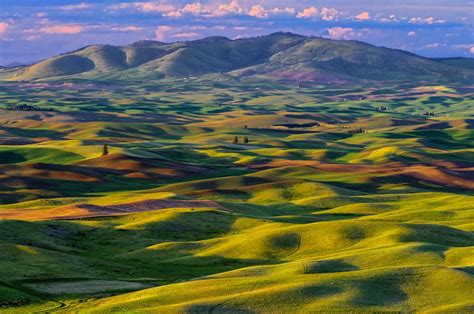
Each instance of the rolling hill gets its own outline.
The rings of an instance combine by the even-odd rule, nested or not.
[[[107,45],[91,45],[78,50],[51,58],[30,66],[20,67],[1,75],[15,81],[48,80],[62,78],[76,78],[104,80],[108,79],[121,80],[143,80],[170,77],[187,77],[215,73],[227,73],[236,77],[258,77],[298,81],[305,80],[325,82],[360,80],[397,81],[468,81],[474,79],[474,67],[471,59],[433,59],[421,57],[407,52],[382,47],[378,47],[357,41],[335,40],[313,37],[307,37],[290,33],[275,33],[270,35],[236,40],[215,36],[193,41],[166,43],[154,41],[141,41],[122,47]]]
[[[342,42],[280,34],[236,42],[217,36],[190,43],[137,42],[127,47],[90,46],[22,70],[47,71],[53,76],[70,71],[71,75],[55,76],[36,82],[0,82],[0,313],[336,313],[474,313],[474,90],[470,84],[395,83],[354,80],[354,75],[378,77],[383,69],[399,79],[423,66],[423,76],[434,76],[435,70],[456,68],[446,63],[469,63],[468,59],[429,60],[405,53],[354,42]],[[230,77],[269,73],[278,78],[309,79],[312,72],[352,81],[347,84],[306,84]],[[348,60],[361,59],[367,50],[372,54],[365,60],[372,65],[343,72],[345,63],[331,62],[332,54]],[[228,72],[184,78],[173,77],[205,72],[213,67],[223,69]],[[394,62],[380,65],[383,55],[392,55]],[[145,77],[171,77],[160,80],[141,80]],[[102,81],[71,79],[91,77]]]

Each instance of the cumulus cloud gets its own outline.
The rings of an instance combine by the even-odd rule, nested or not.
[[[173,5],[151,2],[136,2],[131,4],[136,7],[139,10],[145,12],[167,13],[176,9]]]
[[[165,41],[168,36],[168,33],[174,29],[172,28],[174,27],[162,25],[164,26],[158,26],[155,31],[155,39],[159,40],[160,41]]]
[[[411,37],[412,37],[416,36],[416,32],[415,31],[411,31],[406,34]]]
[[[241,14],[246,13],[253,16],[258,17],[265,17],[267,13],[264,8],[259,5],[254,5],[247,11],[240,5],[238,0],[231,0],[230,2],[226,3],[219,4],[218,6],[209,4],[202,4],[199,2],[189,3],[185,5],[181,8],[175,8],[163,11],[165,16],[172,17],[180,17],[184,14],[192,14],[197,16],[212,17],[216,17],[228,15],[233,14]]]
[[[333,27],[326,30],[329,37],[333,39],[346,39],[344,40],[355,39],[360,38],[367,34],[372,32],[370,29],[366,28],[357,30],[349,27]]]
[[[181,11],[185,13],[189,13],[191,14],[198,15],[206,11],[204,7],[201,3],[189,3],[191,4],[186,4]]]
[[[221,17],[229,15],[246,15],[257,18],[267,18],[272,15],[278,15],[283,14],[292,15],[302,19],[305,18],[320,19],[328,21],[337,20],[343,13],[334,8],[324,7],[320,9],[313,6],[305,8],[301,11],[297,11],[296,7],[282,7],[266,8],[259,4],[255,4],[247,6],[241,4],[241,2],[246,3],[246,1],[232,0],[226,0],[229,2],[221,1],[212,1],[207,3],[197,2],[191,2],[180,6],[167,3],[154,2],[150,1],[144,2],[140,2],[122,3],[108,6],[106,10],[113,11],[131,9],[146,13],[147,12],[161,13],[163,16],[175,18],[179,18],[187,14],[191,14],[197,16],[201,16],[205,18]]]
[[[370,15],[369,12],[365,11],[366,12],[363,12],[357,15],[356,18],[358,20],[368,20],[370,19]]]
[[[321,10],[321,15],[320,13],[321,19],[328,21],[337,20],[342,13],[335,9],[336,8],[331,8],[323,7]]]
[[[264,18],[268,17],[268,14],[266,10],[260,5],[254,5],[249,9],[248,14],[250,16],[256,17],[259,18]]]
[[[292,15],[296,14],[296,9],[294,8],[288,7],[282,8],[276,7],[271,10],[272,15],[273,14],[288,14]]]
[[[173,17],[177,18],[182,16],[182,12],[179,10],[173,10],[175,11],[171,11],[163,14],[165,16],[169,17]]]
[[[354,34],[354,29],[352,28],[335,27],[327,29],[329,36],[330,37],[334,39],[347,39]]]
[[[213,10],[212,15],[217,16],[219,16],[231,14],[240,14],[244,11],[237,0],[232,0],[228,3],[224,4],[220,4],[216,10]]]
[[[298,13],[296,17],[298,18],[307,19],[315,19],[319,18],[323,20],[328,21],[336,20],[343,14],[334,8],[323,7],[321,10],[313,6],[314,7],[310,7],[306,8],[302,11],[298,12]]]
[[[299,12],[298,13],[296,17],[299,18],[313,18],[318,17],[319,11],[316,7],[312,6],[314,7],[309,7],[304,9],[303,11]]]

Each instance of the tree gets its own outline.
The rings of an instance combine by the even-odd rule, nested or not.
[[[104,143],[103,148],[102,156],[105,156],[109,154],[108,146],[109,145],[105,144]]]
[[[244,137],[244,142],[245,144],[249,143],[249,141],[248,137]]]
[[[233,142],[234,143],[238,143],[238,138],[239,137],[235,136]]]

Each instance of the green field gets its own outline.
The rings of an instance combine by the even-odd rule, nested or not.
[[[372,312],[376,311],[464,313],[474,311],[474,90],[471,86],[395,83],[327,84],[301,88],[294,82],[268,82],[217,75],[132,82],[76,79],[65,82],[0,82],[0,311],[8,313],[50,312],[191,312],[291,312],[330,311]],[[34,106],[34,111],[10,110],[18,103]],[[109,153],[103,156],[104,143]]]

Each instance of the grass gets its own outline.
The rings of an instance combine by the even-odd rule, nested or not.
[[[289,85],[204,77],[192,79],[166,79],[162,85],[152,81],[127,84],[86,81],[32,83],[27,92],[23,83],[4,82],[0,87],[1,104],[29,103],[58,111],[25,112],[3,111],[0,120],[0,310],[12,313],[37,312],[232,312],[331,311],[472,312],[474,226],[473,193],[472,97],[459,86],[389,85],[332,86],[302,89]],[[342,101],[343,95],[361,94],[376,97],[362,101]],[[290,128],[284,125],[299,125],[316,121],[320,126]],[[59,212],[67,219],[51,219],[48,213]],[[186,201],[207,201],[206,206],[187,205]],[[427,118],[416,113],[434,111],[436,116]],[[102,144],[107,143],[110,153],[102,157]],[[382,104],[391,109],[385,113],[374,110]],[[355,134],[348,132],[362,128],[367,132]],[[82,210],[81,220],[72,214]]]
[[[47,148],[30,148],[4,147],[0,147],[0,164],[7,164],[30,163],[39,162],[56,164],[57,163],[62,164],[66,164],[84,159],[82,158],[84,157],[78,154],[57,149]]]

